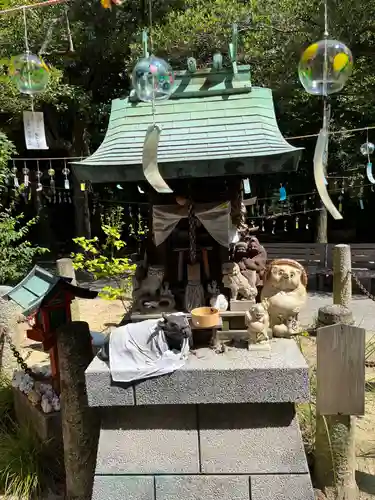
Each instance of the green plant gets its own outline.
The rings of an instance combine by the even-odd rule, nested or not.
[[[48,249],[33,245],[26,239],[31,228],[38,222],[38,217],[25,222],[24,214],[15,215],[15,201],[6,208],[0,201],[0,284],[12,284],[16,282],[26,274],[30,268],[35,256],[48,252]],[[4,134],[0,132],[0,191],[5,185],[6,179],[10,174],[8,166],[9,162],[15,151],[13,144],[7,138]],[[20,194],[22,188],[16,194]]]
[[[0,269],[0,284],[15,283],[27,273],[32,265],[34,257],[48,252],[48,249],[33,245],[26,239],[31,227],[38,223],[38,219],[34,218],[24,223],[24,214],[13,215],[14,205],[12,204],[9,208],[5,208],[0,205],[0,260],[1,264]]]
[[[13,424],[12,430],[7,432],[0,432],[0,489],[5,493],[6,497],[15,498],[30,498],[33,494],[39,499],[45,474],[45,468],[47,463],[45,451],[46,443],[41,442],[38,436],[30,428]]]
[[[139,211],[136,220],[129,223],[129,235],[137,241],[137,249],[139,253],[141,245],[142,242],[146,237],[148,233],[149,229],[147,225],[142,217],[140,212]]]
[[[4,373],[0,373],[0,432],[7,432],[11,426],[13,422],[13,395],[12,390],[11,383]]]
[[[95,280],[108,279],[114,282],[115,286],[108,285],[103,288],[99,295],[103,298],[110,300],[120,299],[123,303],[125,308],[125,297],[130,293],[132,276],[134,274],[136,266],[131,263],[130,259],[124,256],[124,251],[126,244],[121,238],[121,232],[124,224],[123,219],[123,207],[116,207],[102,217],[101,224],[101,228],[104,234],[104,243],[100,242],[98,237],[90,239],[79,237],[72,240],[80,247],[82,251],[77,253],[72,253],[74,269],[88,272]]]

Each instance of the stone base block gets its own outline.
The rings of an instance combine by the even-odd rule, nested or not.
[[[237,300],[231,299],[230,302],[230,311],[249,311],[249,310],[255,303],[255,299],[253,300]]]
[[[149,476],[95,476],[92,500],[219,500],[314,500],[314,494],[309,475],[304,473],[299,475],[265,475],[259,476],[237,475],[171,475]]]
[[[197,349],[195,353],[191,353],[186,363],[180,370],[168,375],[144,380],[133,385],[112,383],[108,363],[95,358],[86,371],[86,383],[89,405],[93,406],[112,407],[140,405],[162,405],[228,403],[266,403],[303,402],[309,400],[309,387],[308,368],[305,360],[294,340],[288,339],[276,339],[271,341],[271,353],[266,357],[256,352],[250,352],[246,349],[231,349],[226,353],[218,354],[207,348]]]
[[[155,478],[155,500],[194,500],[198,499],[207,500],[216,500],[220,499],[231,500],[249,500],[250,491],[249,476],[208,476],[202,475],[200,476],[160,476]]]
[[[13,398],[16,417],[19,424],[24,425],[31,426],[35,431],[42,441],[46,442],[52,440],[54,441],[54,446],[58,445],[62,447],[62,431],[61,416],[60,412],[55,412],[47,414],[43,413],[41,409],[32,405],[25,395],[17,389],[13,388]]]
[[[19,425],[31,428],[45,445],[45,453],[50,460],[49,467],[58,474],[62,474],[64,467],[64,458],[62,433],[61,412],[55,412],[47,414],[43,413],[41,409],[32,405],[26,396],[17,389],[13,388],[13,395],[14,407],[16,419]]]
[[[243,404],[239,405],[198,405],[199,440],[201,463],[201,472],[211,474],[220,474],[231,473],[248,474],[307,473],[308,469],[300,431],[296,418],[294,406],[290,404]]]
[[[96,474],[177,474],[290,474],[307,473],[308,469],[301,436],[295,413],[294,404],[190,405],[156,406],[124,408],[102,411],[102,421],[97,458]]]
[[[251,476],[251,495],[250,500],[314,500],[314,493],[309,474],[303,474],[299,475],[271,475]]]
[[[155,500],[154,489],[154,476],[95,476],[93,489],[92,500]]]
[[[169,407],[165,406],[131,407],[125,408],[107,409],[102,412],[102,423],[98,447],[96,473],[101,474],[120,474],[199,473],[199,445],[196,407],[192,405],[174,405]]]

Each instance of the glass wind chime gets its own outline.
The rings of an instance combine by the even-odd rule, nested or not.
[[[307,197],[301,201],[295,202],[292,206],[291,201],[286,205],[287,199],[285,186],[281,185],[279,191],[279,195],[277,199],[277,204],[275,207],[275,201],[270,201],[273,199],[266,199],[258,200],[254,197],[254,203],[248,207],[249,211],[249,221],[252,228],[258,227],[263,232],[270,230],[271,234],[276,234],[280,229],[284,232],[303,230],[309,230],[311,221],[310,213],[320,210],[315,206],[315,196],[313,195]]]
[[[161,131],[161,127],[156,124],[156,101],[166,100],[170,97],[174,90],[175,86],[175,79],[173,71],[170,65],[164,60],[153,55],[152,28],[152,0],[148,0],[149,16],[149,27],[151,56],[148,51],[148,35],[146,29],[143,33],[142,41],[143,45],[144,57],[137,62],[132,74],[132,82],[134,90],[139,100],[147,103],[151,103],[152,123],[147,129],[143,148],[143,154],[142,163],[144,176],[152,187],[159,193],[171,193],[173,192],[162,177],[158,169],[157,158],[158,148]]]
[[[360,150],[361,154],[367,158],[366,174],[368,179],[371,184],[375,184],[375,180],[373,176],[372,167],[372,163],[370,157],[373,153],[375,149],[375,147],[373,143],[369,141],[368,132],[368,128],[367,130],[367,136],[366,141],[365,143],[361,145]]]
[[[27,23],[26,12],[26,8],[23,8],[24,40],[25,53],[11,58],[9,69],[9,74],[14,84],[20,93],[29,95],[31,99],[31,111],[24,111],[23,115],[25,139],[27,149],[45,150],[48,149],[45,136],[44,121],[43,112],[34,112],[34,96],[44,91],[49,81],[50,76],[50,72],[48,67],[42,59],[36,55],[31,53],[29,46]],[[24,180],[29,175],[24,173]]]
[[[353,59],[351,51],[346,45],[339,41],[329,39],[328,26],[328,13],[327,0],[325,0],[324,5],[325,28],[324,35],[324,39],[309,46],[303,53],[299,63],[298,72],[300,80],[305,90],[310,94],[323,96],[324,103],[323,120],[323,125],[318,137],[314,157],[314,177],[317,190],[324,205],[331,215],[337,220],[342,219],[342,215],[333,203],[328,193],[327,186],[327,181],[325,175],[328,157],[329,127],[329,109],[328,96],[341,91],[352,72],[353,66]]]
[[[71,188],[69,178],[70,170],[67,166],[66,160],[64,160],[64,167],[61,172],[64,180],[63,187],[56,186],[56,173],[51,160],[49,160],[49,167],[47,171],[49,179],[49,186],[43,186],[42,182],[43,172],[40,168],[40,160],[36,159],[35,180],[35,190],[37,194],[41,193],[45,187],[50,194],[44,193],[49,202],[56,203],[72,203],[70,192]],[[22,185],[23,189],[22,193],[26,201],[31,200],[31,189],[32,183],[30,179],[30,170],[27,165],[27,161],[24,159],[24,165],[22,169],[23,178],[22,179]],[[18,176],[18,170],[15,159],[13,162],[13,166],[11,170],[11,176],[13,180],[13,185],[14,189],[18,189],[20,186],[20,182]]]

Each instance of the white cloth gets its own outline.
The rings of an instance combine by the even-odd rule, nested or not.
[[[111,332],[109,346],[109,358],[110,370],[112,378],[115,382],[129,382],[158,376],[172,372],[180,368],[185,364],[189,351],[189,344],[188,339],[184,339],[182,348],[180,352],[174,352],[170,350],[166,340],[164,332],[158,326],[159,320],[153,319],[144,321],[137,323],[131,323],[115,329]]]
[[[229,234],[232,228],[230,217],[231,206],[230,202],[224,202],[218,205],[214,203],[206,204],[198,204],[194,206],[194,212],[197,217],[210,235],[222,246],[227,246],[230,242],[230,238]],[[153,229],[155,245],[158,246],[165,241],[175,228],[181,219],[188,217],[188,206],[168,205],[153,205]]]

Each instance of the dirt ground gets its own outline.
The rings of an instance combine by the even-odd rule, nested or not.
[[[356,437],[357,445],[357,482],[361,491],[360,500],[375,500],[375,392],[367,392],[366,407],[366,413],[364,417],[358,418],[357,423],[357,433]],[[92,331],[98,331],[109,332],[111,327],[113,327],[120,322],[124,314],[124,307],[120,301],[107,301],[100,298],[93,300],[87,300],[79,299],[79,309],[81,319],[88,322]],[[43,352],[40,345],[28,340],[26,337],[27,324],[20,333],[20,345],[22,354],[26,357],[29,365],[38,364],[43,364],[48,362],[48,355]],[[316,342],[314,338],[302,338],[302,350],[310,366],[316,363]],[[375,380],[375,369],[367,369],[366,378]]]

